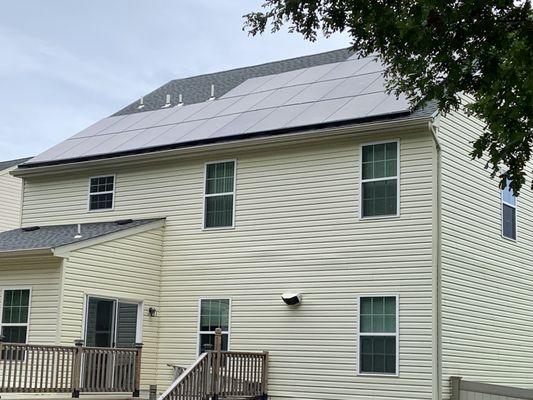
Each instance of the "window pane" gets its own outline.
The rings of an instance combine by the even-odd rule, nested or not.
[[[21,290],[8,290],[4,291],[4,296],[2,318],[2,323],[20,323],[25,324],[28,322],[29,306],[29,295],[30,291],[25,289]]]
[[[396,337],[365,336],[361,338],[360,361],[360,368],[361,372],[372,373],[396,373]]]
[[[390,296],[388,297],[369,297],[361,298],[360,323],[360,332],[365,333],[396,333],[396,298]]]
[[[234,161],[226,162],[214,164],[208,164],[206,168],[206,194],[226,193],[234,191]]]
[[[397,215],[397,180],[395,179],[381,181],[369,182],[363,183],[362,188],[363,207],[362,214],[363,217],[391,215]]]
[[[215,336],[214,334],[200,334],[200,353],[211,350],[214,350]],[[228,334],[222,334],[222,351],[227,351],[228,349]]]
[[[513,194],[508,181],[508,183],[505,189],[503,190],[502,191],[502,200],[506,203],[512,205],[516,205],[516,198]]]
[[[108,193],[106,194],[102,194],[90,195],[90,210],[96,210],[109,209],[113,208],[113,195],[112,193]]]
[[[516,208],[512,207],[505,204],[503,206],[503,235],[508,238],[516,239]]]
[[[392,177],[397,175],[397,142],[391,142],[391,143],[371,145],[363,146],[362,165],[362,177],[364,180],[377,178]]]
[[[234,195],[222,195],[220,196],[216,196],[206,197],[205,202],[205,228],[218,227],[231,227],[233,224],[233,205]]]
[[[5,343],[26,343],[27,326],[4,326],[2,329],[2,333],[6,338]]]
[[[224,332],[229,330],[229,299],[206,299],[201,301],[200,330],[203,331],[210,331],[214,332],[216,328],[221,328]]]
[[[109,176],[105,177],[91,178],[90,187],[90,193],[96,193],[100,192],[113,191],[114,183],[114,176]]]

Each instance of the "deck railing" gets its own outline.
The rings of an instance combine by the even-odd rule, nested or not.
[[[183,372],[163,394],[158,400],[204,400],[234,397],[257,399],[266,399],[268,390],[268,352],[243,352],[221,351],[221,332],[217,329],[215,336],[215,350],[203,353],[192,366]]]
[[[73,397],[79,397],[80,392],[111,392],[116,393],[131,392],[135,398],[139,396],[142,345],[138,344],[133,348],[107,348],[83,347],[83,341],[76,341],[76,346],[60,346],[8,343],[3,343],[0,336],[0,393],[66,393],[71,392]]]

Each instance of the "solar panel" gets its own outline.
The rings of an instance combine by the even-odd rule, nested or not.
[[[351,99],[347,98],[340,99],[335,99],[322,101],[314,103],[287,123],[286,123],[284,127],[292,127],[310,125],[322,123],[330,116],[346,104]]]
[[[246,132],[259,132],[266,131],[283,128],[290,120],[310,106],[310,104],[295,104],[297,105],[284,106],[273,109],[273,111],[264,118],[249,128]]]
[[[286,87],[271,91],[271,93],[266,97],[253,106],[253,109],[259,109],[277,107],[282,105],[286,103],[295,96],[299,94],[303,90],[309,86],[307,85],[300,85],[298,86],[292,86]]]
[[[308,126],[316,124],[341,121],[400,112],[409,110],[409,105],[404,96],[399,99],[386,93],[382,71],[384,66],[370,58],[358,59],[352,55],[347,61],[328,64],[248,79],[219,99],[177,107],[107,118],[92,125],[71,138],[48,150],[33,159],[29,163],[102,154],[190,142],[212,138],[230,137],[234,135]]]
[[[331,64],[327,64],[313,67],[305,69],[302,73],[290,81],[290,85],[296,85],[313,83],[319,80],[330,71],[336,67],[340,63],[333,63]]]
[[[298,69],[300,70],[295,70],[283,73],[276,75],[271,79],[267,81],[256,89],[255,91],[264,91],[276,89],[283,87],[287,85],[292,84],[291,82],[299,76],[306,69]]]
[[[342,107],[325,120],[328,122],[354,119],[366,117],[371,110],[386,100],[388,96],[384,93],[373,93],[375,94],[370,94],[358,96],[351,99]]]
[[[124,114],[120,116],[110,117],[101,120],[93,124],[72,137],[73,138],[78,138],[92,136],[111,126],[125,117]]]
[[[326,81],[316,82],[307,86],[306,88],[286,102],[285,104],[293,104],[309,102],[318,101],[341,83],[342,83],[342,80],[332,80],[330,81]]]

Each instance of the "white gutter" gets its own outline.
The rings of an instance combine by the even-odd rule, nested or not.
[[[321,139],[334,136],[371,133],[376,131],[383,132],[392,132],[410,129],[426,129],[431,117],[420,117],[422,118],[399,119],[395,120],[354,124],[341,127],[317,129],[269,136],[232,140],[228,137],[228,141],[180,148],[106,158],[95,159],[86,161],[74,162],[45,166],[26,168],[18,168],[10,173],[14,176],[21,177],[67,172],[81,171],[87,168],[112,166],[143,164],[148,162],[169,160],[178,157],[201,155],[209,151],[230,150],[236,150],[252,146],[273,145],[299,140],[303,136],[309,139]]]

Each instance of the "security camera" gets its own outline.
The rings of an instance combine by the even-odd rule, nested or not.
[[[285,304],[292,306],[296,306],[300,304],[302,300],[302,295],[299,293],[292,293],[288,292],[282,294],[282,300],[283,300]]]

